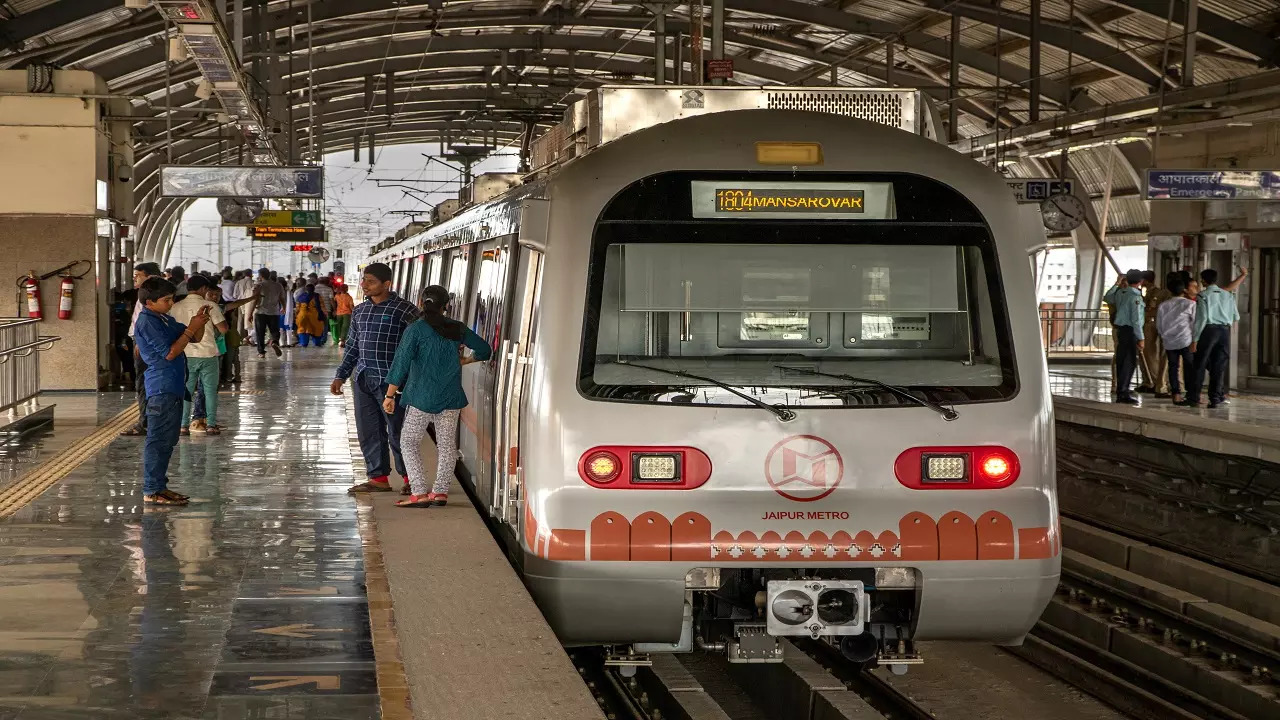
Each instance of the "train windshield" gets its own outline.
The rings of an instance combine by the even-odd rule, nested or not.
[[[876,195],[877,215],[842,217],[843,208],[830,209],[833,200],[813,201],[811,189],[794,190],[782,182],[748,200],[766,211],[717,214],[700,205],[698,189],[724,177],[709,174],[671,173],[634,184],[607,207],[595,231],[580,386],[587,397],[638,402],[743,405],[740,396],[716,386],[651,370],[660,368],[713,378],[767,402],[791,406],[876,406],[910,404],[909,398],[881,389],[863,387],[851,392],[848,384],[829,376],[852,375],[902,387],[932,401],[952,404],[1012,398],[1017,385],[994,244],[985,222],[961,195],[931,180],[908,176],[842,178],[806,185],[821,188],[821,197],[853,197],[855,187],[868,187],[867,203]],[[737,185],[769,186],[757,175]],[[813,205],[814,213],[795,212],[796,203]],[[680,201],[679,187],[695,189]]]

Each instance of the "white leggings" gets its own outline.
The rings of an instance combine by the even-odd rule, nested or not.
[[[457,430],[460,413],[458,409],[445,410],[439,413],[426,413],[414,407],[408,407],[401,432],[400,443],[413,494],[419,496],[429,494],[422,458],[421,445],[427,433],[428,426],[434,424],[438,459],[436,473],[431,493],[447,495],[459,456],[457,440]]]

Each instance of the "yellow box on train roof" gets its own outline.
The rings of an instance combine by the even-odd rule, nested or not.
[[[757,141],[756,146],[757,163],[764,165],[784,165],[788,166],[809,165],[819,165],[824,164],[821,143],[809,142]]]

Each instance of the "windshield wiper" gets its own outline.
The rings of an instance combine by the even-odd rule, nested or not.
[[[766,410],[777,417],[781,422],[788,422],[796,418],[796,414],[787,407],[770,405],[721,381],[708,377],[694,374],[679,370],[674,370],[631,362],[620,363],[620,364],[669,374],[673,376],[706,382],[729,392],[762,409]]]
[[[825,373],[810,369],[787,366],[776,366],[779,370],[790,371],[822,377],[834,378],[877,387],[909,400],[916,404],[933,410],[941,415],[947,421],[952,421],[958,418],[959,414],[953,409],[946,408],[932,401],[913,395],[905,388],[888,384],[877,380],[842,374]]]

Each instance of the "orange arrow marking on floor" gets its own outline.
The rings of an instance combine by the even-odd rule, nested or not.
[[[340,676],[254,676],[250,678],[250,682],[271,681],[264,685],[253,686],[249,689],[260,690],[273,690],[299,686],[314,683],[317,690],[340,690]]]
[[[282,587],[279,592],[286,595],[335,595],[339,592],[336,587],[328,586],[322,586],[317,588],[302,588]]]
[[[284,637],[308,639],[314,637],[318,633],[333,633],[344,632],[344,630],[332,628],[327,629],[321,628],[316,628],[309,624],[293,624],[269,628],[254,630],[255,633],[267,634]]]

